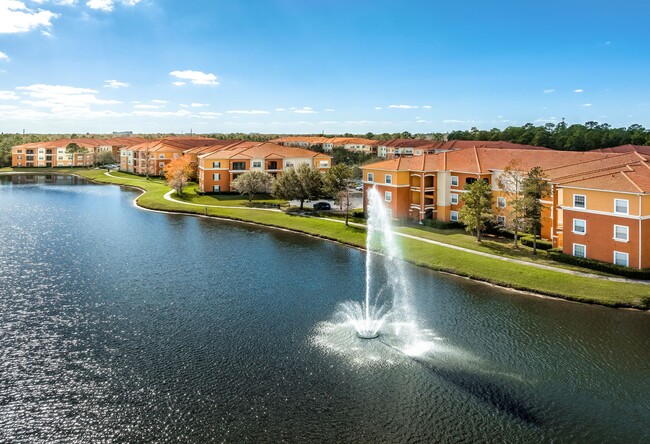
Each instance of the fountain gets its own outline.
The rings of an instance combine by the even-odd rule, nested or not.
[[[366,289],[363,303],[349,301],[341,304],[341,310],[349,322],[354,328],[358,337],[364,339],[373,339],[379,336],[381,328],[390,320],[392,326],[398,330],[404,331],[404,327],[410,325],[414,328],[410,305],[408,301],[410,291],[405,277],[404,266],[395,237],[391,227],[391,218],[388,210],[385,206],[379,191],[374,187],[367,190],[367,209],[368,217],[367,221],[366,258]],[[380,278],[377,274],[383,274],[384,278]]]

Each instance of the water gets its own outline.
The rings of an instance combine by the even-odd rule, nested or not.
[[[650,321],[649,314],[531,297],[405,265],[412,303],[422,341],[406,343],[392,328],[382,329],[380,338],[366,342],[334,317],[342,301],[363,299],[365,287],[365,253],[320,240],[250,225],[141,211],[131,204],[137,193],[111,186],[76,184],[62,178],[33,178],[0,178],[0,442],[603,442],[648,442],[650,417]],[[386,272],[380,255],[376,257],[378,279]]]

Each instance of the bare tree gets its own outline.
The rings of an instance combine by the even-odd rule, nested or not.
[[[526,203],[524,193],[524,181],[526,177],[526,173],[521,168],[518,162],[512,161],[506,167],[497,180],[498,187],[506,197],[506,208],[502,209],[511,217],[507,217],[505,227],[512,230],[514,234],[514,248],[518,248],[518,233],[524,229],[524,223]]]
[[[242,194],[247,194],[249,202],[251,202],[255,194],[260,193],[269,193],[271,186],[271,176],[265,172],[252,170],[254,171],[249,171],[240,175],[235,179],[233,181],[231,185],[233,189],[234,189]]]

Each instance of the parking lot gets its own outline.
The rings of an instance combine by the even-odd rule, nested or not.
[[[363,193],[360,191],[356,191],[352,193],[350,198],[351,202],[351,208],[354,209],[363,207]],[[304,208],[313,208],[313,205],[318,202],[327,202],[331,204],[332,210],[336,210],[340,208],[336,204],[334,199],[319,199],[317,200],[309,201],[305,201]],[[290,206],[300,206],[300,201],[294,200],[290,201]]]

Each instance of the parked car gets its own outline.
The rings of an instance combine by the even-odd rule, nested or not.
[[[314,210],[331,210],[331,206],[329,203],[325,202],[318,202],[313,205]]]
[[[359,185],[355,187],[355,190],[358,191],[363,191],[363,185]]]

